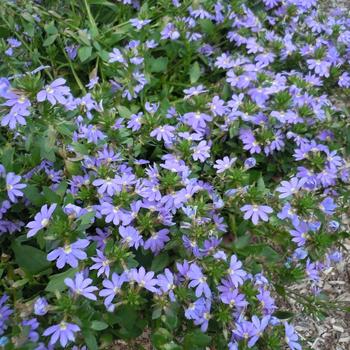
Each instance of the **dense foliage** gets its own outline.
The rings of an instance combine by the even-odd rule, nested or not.
[[[293,327],[294,314],[282,306],[284,299],[293,298],[316,317],[322,317],[331,306],[319,283],[322,272],[341,260],[341,241],[348,236],[342,221],[349,210],[349,115],[340,100],[349,98],[350,20],[340,9],[326,15],[319,12],[316,0],[217,0],[106,1],[102,0],[2,1],[0,5],[0,124],[0,238],[2,254],[0,264],[0,349],[107,349],[118,339],[130,341],[146,331],[154,348],[162,350],[197,349],[301,349],[303,344]],[[310,290],[308,295],[297,294],[290,287],[307,279]]]

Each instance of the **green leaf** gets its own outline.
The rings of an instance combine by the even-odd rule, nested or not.
[[[160,307],[158,307],[154,309],[152,313],[152,320],[160,318],[160,317],[162,313],[162,308]]]
[[[91,226],[93,222],[93,218],[95,217],[95,211],[91,211],[83,215],[79,218],[79,225],[77,228],[78,231],[84,230]]]
[[[87,146],[87,145],[82,144],[75,142],[72,143],[72,144],[74,151],[78,154],[87,155],[89,154],[89,150]]]
[[[81,62],[83,62],[85,61],[91,56],[92,52],[92,47],[90,46],[84,46],[80,48],[79,47],[78,54],[79,58]]]
[[[58,34],[54,34],[52,35],[51,35],[44,40],[43,45],[45,47],[52,45],[54,43],[58,36]]]
[[[249,234],[246,234],[242,236],[237,238],[234,242],[236,249],[242,249],[246,247],[249,243],[251,238]]]
[[[88,3],[91,5],[96,5],[105,6],[114,11],[115,12],[119,11],[117,5],[112,3],[108,1],[102,0],[88,0]]]
[[[294,313],[293,312],[280,310],[281,311],[277,311],[272,315],[278,318],[283,320],[284,319],[289,319],[293,317],[294,315]]]
[[[167,68],[168,62],[168,58],[166,57],[158,57],[160,58],[152,59],[151,63],[151,67],[150,71],[153,72],[162,72],[166,70]]]
[[[171,342],[169,343],[165,344],[162,346],[162,350],[182,350],[183,348],[177,344],[173,342]]]
[[[264,257],[269,262],[277,262],[281,260],[281,256],[271,247],[266,244],[258,244],[254,245],[251,245],[246,247],[240,251],[242,254],[247,255],[245,256],[251,255],[259,257]]]
[[[100,50],[98,51],[98,55],[104,62],[108,62],[109,60],[109,52],[105,50]]]
[[[1,158],[1,162],[5,168],[7,172],[9,172],[13,170],[13,159],[15,150],[14,149],[11,145],[8,144],[3,148]]]
[[[169,329],[171,330],[175,329],[178,325],[179,324],[177,315],[175,314],[167,314],[162,316],[162,320]]]
[[[94,320],[93,320],[91,324],[91,327],[93,330],[100,331],[105,329],[108,328],[108,324],[102,321]]]
[[[152,271],[157,272],[162,271],[165,267],[169,265],[169,255],[166,253],[161,253],[154,258],[152,262],[151,269]]]
[[[211,338],[211,337],[203,333],[199,330],[195,331],[187,334],[184,339],[184,350],[204,349],[206,346],[210,344]]]
[[[123,118],[129,119],[132,114],[132,113],[127,107],[119,105],[118,107],[117,105],[117,109],[118,111],[120,116]]]
[[[45,24],[44,28],[47,34],[52,35],[58,34],[58,31],[54,23],[54,21],[49,22],[51,23]]]
[[[48,284],[45,289],[45,291],[52,292],[54,292],[53,293],[57,291],[61,292],[67,288],[65,284],[64,283],[64,279],[67,278],[73,278],[78,271],[78,268],[71,268],[66,271],[58,274],[52,275]]]
[[[89,350],[98,350],[98,346],[97,341],[95,335],[90,331],[92,330],[83,330],[83,334],[84,340]]]
[[[123,305],[116,310],[116,316],[115,318],[118,324],[127,329],[129,329],[133,328],[138,317],[136,310],[132,307],[128,305]]]
[[[51,264],[47,259],[47,255],[42,251],[38,249],[28,245],[22,245],[15,241],[14,241],[11,247],[14,252],[15,256],[16,263],[25,271],[32,275],[35,275],[47,269]]]
[[[43,191],[45,198],[46,199],[48,203],[52,204],[53,203],[59,203],[61,202],[61,198],[60,197],[56,192],[52,191],[49,187],[45,186],[44,188],[43,186]]]
[[[171,333],[166,329],[164,328],[158,328],[151,336],[152,344],[157,348],[158,348],[167,343],[172,339]]]
[[[44,204],[45,200],[41,194],[40,193],[36,186],[32,185],[27,185],[27,187],[23,189],[23,192],[26,198],[30,200],[30,202],[37,206],[41,206]]]
[[[197,82],[199,78],[201,73],[199,64],[196,60],[196,62],[194,62],[190,69],[189,73],[190,77],[190,81],[192,85],[193,84]]]

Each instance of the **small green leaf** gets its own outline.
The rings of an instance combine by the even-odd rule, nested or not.
[[[104,330],[104,329],[108,328],[108,324],[102,321],[94,320],[93,322],[92,320],[91,327],[92,329],[98,331]]]
[[[44,40],[43,45],[45,47],[52,45],[55,41],[58,36],[58,34],[54,34],[52,35],[51,35]]]
[[[169,255],[166,253],[161,253],[154,258],[152,262],[151,269],[152,271],[157,272],[162,271],[169,263]]]
[[[280,310],[281,311],[277,311],[272,315],[278,318],[283,320],[285,319],[289,319],[293,317],[294,315],[294,313],[293,312]]]
[[[81,62],[83,62],[85,61],[91,56],[92,52],[92,47],[90,46],[84,46],[80,48],[79,47],[78,54],[79,58]]]
[[[30,200],[30,202],[37,206],[41,206],[44,204],[45,200],[41,194],[40,193],[36,186],[32,185],[27,185],[27,187],[23,189],[24,194],[26,198]]]
[[[89,350],[98,350],[98,344],[95,335],[90,331],[92,330],[84,330],[82,331],[84,339],[84,340]]]
[[[64,282],[65,277],[66,278],[73,278],[78,271],[78,268],[71,268],[66,271],[58,274],[52,275],[48,284],[45,289],[45,291],[52,292],[60,291],[60,292],[66,289],[67,288]]]
[[[15,150],[14,149],[10,144],[8,144],[2,149],[1,162],[7,171],[9,172],[13,170],[13,159]]]
[[[72,143],[72,144],[74,151],[78,154],[87,155],[89,154],[89,150],[87,146],[87,145],[82,144],[75,142]]]
[[[193,84],[197,82],[199,78],[201,73],[199,64],[196,60],[196,62],[194,62],[190,69],[189,73],[190,77],[190,81],[192,85]]]
[[[152,59],[151,63],[151,67],[150,71],[153,72],[162,72],[166,70],[167,68],[168,62],[168,58],[166,57],[158,57],[160,58]]]
[[[187,334],[184,339],[184,349],[186,350],[203,349],[208,345],[210,344],[211,338],[211,337],[203,333],[199,330],[195,331]]]
[[[50,263],[47,259],[47,255],[42,251],[38,249],[28,245],[22,245],[15,241],[14,241],[11,247],[14,252],[15,256],[16,263],[25,271],[32,275],[35,275],[50,267]]]
[[[136,310],[132,307],[128,305],[126,305],[119,307],[116,311],[116,316],[115,318],[118,324],[127,329],[129,329],[133,328],[138,317]]]
[[[43,186],[43,191],[45,198],[46,199],[48,203],[52,204],[53,203],[59,203],[61,202],[61,198],[60,197],[56,192],[52,191],[49,187],[45,186],[44,188]]]
[[[117,105],[117,109],[118,111],[120,116],[123,118],[129,119],[132,114],[132,113],[127,107],[119,105],[118,107]]]
[[[158,328],[151,336],[152,343],[157,349],[166,343],[168,343],[172,338],[171,334],[167,329],[163,328]]]
[[[58,31],[54,23],[54,21],[49,22],[51,23],[45,24],[44,28],[47,34],[52,35],[58,34]]]
[[[234,246],[235,244],[236,249],[242,249],[246,247],[249,243],[251,238],[249,234],[245,234],[245,235],[238,237],[234,242]]]

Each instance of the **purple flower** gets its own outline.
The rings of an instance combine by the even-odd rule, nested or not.
[[[232,57],[225,53],[224,53],[217,57],[215,64],[216,67],[225,69],[229,69],[233,67],[235,63]]]
[[[40,102],[47,100],[53,105],[56,105],[57,102],[63,105],[67,104],[67,99],[70,95],[70,91],[69,87],[65,86],[66,80],[62,78],[58,78],[50,84],[45,87],[45,90],[41,90],[37,95],[37,101]]]
[[[138,30],[142,29],[144,26],[151,22],[151,20],[145,19],[147,20],[142,20],[137,18],[134,18],[130,19],[130,21],[131,25],[137,29]]]
[[[243,308],[247,306],[248,304],[245,298],[244,294],[239,293],[239,289],[232,289],[232,286],[229,290],[225,290],[220,296],[221,301],[225,304],[229,305],[230,307]]]
[[[99,296],[106,297],[104,303],[107,308],[109,308],[112,304],[112,302],[114,298],[121,290],[123,283],[128,281],[128,278],[126,273],[119,275],[115,273],[113,273],[111,279],[112,280],[104,280],[102,283],[104,287],[99,293]]]
[[[319,206],[322,211],[328,215],[332,215],[334,214],[334,210],[338,207],[337,206],[334,202],[334,199],[330,197],[326,197],[320,204]]]
[[[225,106],[225,102],[222,100],[221,100],[219,96],[214,96],[214,97],[210,103],[208,103],[208,105],[212,113],[216,116],[222,116],[227,112],[227,108]]]
[[[233,335],[239,339],[243,339],[248,340],[250,337],[251,339],[247,342],[250,343],[251,341],[253,336],[254,338],[255,334],[255,329],[252,323],[253,322],[251,322],[244,320],[243,321],[239,321],[236,325],[234,332],[233,330]],[[252,346],[248,345],[248,347],[252,347],[253,345]]]
[[[282,220],[284,220],[286,218],[290,219],[292,222],[294,226],[298,226],[300,221],[295,209],[292,207],[290,203],[286,203],[283,207],[281,211],[276,215]]]
[[[8,114],[4,115],[1,121],[1,126],[6,126],[8,125],[11,130],[15,129],[17,125],[18,124],[22,125],[26,125],[26,119],[23,117],[29,116],[30,114],[29,110],[23,109],[15,110],[12,108],[10,112]]]
[[[288,322],[286,322],[284,323],[285,329],[285,338],[286,342],[290,348],[292,350],[302,350],[302,348],[300,344],[298,342],[298,335],[295,333],[294,328],[293,326],[288,324]]]
[[[243,149],[248,150],[252,154],[261,152],[261,148],[260,144],[256,141],[254,134],[249,129],[247,130],[243,129],[245,130],[241,130],[240,135],[241,136],[239,136],[243,143],[244,144]]]
[[[350,86],[350,76],[348,72],[344,72],[339,78],[338,83],[339,86],[345,88],[349,88]]]
[[[310,259],[307,259],[306,266],[306,272],[309,278],[312,282],[318,282],[320,278],[319,274],[319,270],[322,268],[322,264],[321,264],[318,262],[311,262]]]
[[[132,129],[132,131],[138,131],[141,127],[142,123],[141,125],[143,114],[143,112],[139,112],[138,114],[133,114],[130,116],[130,120],[127,125],[127,127]]]
[[[169,22],[161,32],[161,39],[165,40],[166,39],[177,40],[180,36],[180,34],[174,24],[170,23]]]
[[[96,249],[97,257],[93,257],[91,258],[95,263],[90,268],[90,270],[98,270],[97,275],[98,277],[104,273],[107,276],[105,277],[109,277],[110,271],[110,262],[103,254],[99,249]]]
[[[273,313],[276,309],[275,300],[271,297],[271,293],[267,290],[265,288],[261,287],[259,290],[259,292],[256,296],[256,298],[260,301],[263,311],[264,315],[269,315]]]
[[[18,113],[24,116],[27,111],[27,110],[31,105],[31,104],[28,98],[24,95],[19,95],[11,91],[10,91],[6,94],[5,98],[8,100],[2,104],[5,106],[12,107],[11,109],[11,113],[17,112]]]
[[[209,115],[198,111],[196,112],[191,112],[185,113],[183,117],[186,124],[192,127],[195,131],[201,128],[205,128],[206,127],[206,123],[212,121],[212,117]]]
[[[160,288],[160,290],[164,293],[168,293],[169,297],[172,302],[175,302],[175,296],[173,291],[175,288],[174,280],[174,276],[172,272],[168,269],[167,268],[164,270],[164,274],[162,274],[158,275],[157,280],[157,284]]]
[[[230,264],[228,271],[230,278],[232,282],[236,288],[240,285],[242,285],[247,274],[242,268],[241,270],[242,264],[242,262],[238,260],[236,255],[232,255],[231,257]]]
[[[52,261],[57,260],[56,265],[58,269],[62,268],[67,264],[74,268],[78,267],[78,260],[86,260],[87,256],[83,249],[89,245],[89,240],[85,239],[78,239],[77,241],[71,244],[65,244],[64,247],[60,247],[54,250],[47,255],[47,260]]]
[[[230,158],[226,156],[221,160],[217,160],[215,165],[214,166],[215,169],[217,169],[217,173],[222,173],[229,169],[234,163],[235,162],[237,158],[234,158],[230,159]]]
[[[247,158],[244,163],[244,168],[247,170],[254,167],[256,164],[256,159],[252,157],[251,158]]]
[[[90,286],[92,282],[92,279],[88,278],[84,279],[84,277],[83,272],[79,272],[75,274],[75,279],[67,278],[63,281],[72,291],[74,293],[78,295],[81,295],[88,299],[93,300],[97,300],[96,295],[93,294],[94,291],[98,290],[98,288],[94,286]]]
[[[165,143],[169,144],[170,143],[171,143],[174,137],[175,136],[173,132],[176,130],[175,127],[168,125],[165,125],[158,127],[151,132],[149,136],[154,137],[159,141],[163,139]]]
[[[0,79],[0,97],[5,98],[6,98],[7,94],[11,87],[10,81],[6,78],[2,77]]]
[[[203,163],[206,159],[210,157],[210,155],[209,150],[210,152],[210,147],[207,143],[207,141],[203,140],[196,146],[191,147],[191,151],[193,152],[192,156],[195,161],[198,160]]]
[[[69,341],[74,341],[75,339],[75,333],[79,331],[80,331],[80,327],[72,323],[69,323],[65,321],[61,321],[60,324],[55,325],[48,328],[44,331],[43,335],[46,336],[50,336],[51,334],[50,344],[54,345],[59,340],[62,347],[65,347]]]
[[[160,229],[162,230],[152,233],[151,236],[145,241],[144,245],[144,249],[150,249],[154,254],[158,254],[165,244],[167,242],[171,239],[168,237],[169,231],[168,229]]]
[[[11,202],[16,203],[17,201],[17,197],[22,197],[23,195],[23,191],[19,191],[27,186],[28,185],[19,183],[21,180],[21,176],[14,174],[16,173],[11,172],[6,175],[6,188],[8,196]]]
[[[304,246],[309,236],[310,227],[309,226],[306,222],[302,221],[299,225],[295,226],[295,230],[290,230],[290,234],[293,236],[292,241],[294,242],[300,247]]]
[[[268,216],[267,214],[273,213],[273,209],[271,207],[264,205],[244,205],[240,210],[243,212],[245,212],[244,217],[245,220],[251,219],[254,225],[257,225],[260,219],[266,222],[268,221]]]
[[[77,55],[79,46],[77,45],[70,45],[65,47],[65,51],[66,51],[70,60],[74,60]]]
[[[38,231],[42,229],[47,227],[49,223],[49,221],[53,213],[57,206],[58,205],[54,203],[49,208],[46,203],[41,209],[39,213],[36,214],[33,221],[30,222],[25,226],[31,229],[26,233],[28,238],[32,237],[37,234]]]
[[[48,310],[48,304],[47,300],[43,297],[40,297],[35,301],[34,306],[34,314],[37,315],[42,316],[46,314]]]
[[[263,333],[267,326],[268,326],[271,316],[268,316],[270,315],[264,317],[260,320],[256,315],[252,316],[252,324],[254,328],[254,334],[251,338],[248,343],[248,347],[253,347]]]
[[[113,222],[114,225],[118,225],[121,223],[126,226],[126,225],[130,224],[133,218],[132,216],[128,214],[125,210],[117,206],[113,206],[113,205],[107,202],[103,202],[101,206],[101,214],[106,216],[105,220],[107,224],[108,223]]]
[[[281,193],[278,198],[285,198],[296,193],[300,190],[307,180],[304,178],[298,179],[297,177],[293,177],[290,181],[283,181],[281,182],[281,186],[276,188],[276,191]]]
[[[101,194],[107,193],[109,196],[113,196],[115,193],[120,192],[121,188],[117,183],[115,178],[108,178],[104,179],[98,179],[94,180],[92,184],[97,187],[98,187],[98,193]]]
[[[188,272],[188,276],[190,280],[189,287],[196,287],[195,293],[196,297],[201,297],[203,293],[207,298],[211,298],[211,291],[207,283],[207,278],[203,275],[202,271],[198,265],[194,263],[190,265],[190,269]]]
[[[184,100],[191,98],[189,97],[197,96],[203,93],[208,92],[208,90],[202,85],[197,85],[199,86],[192,87],[188,89],[184,89],[183,91],[185,95]]]
[[[107,62],[112,63],[117,62],[122,63],[126,63],[125,59],[124,59],[123,55],[119,49],[115,48],[114,48],[112,52],[109,55],[109,61]]]
[[[0,335],[2,335],[7,328],[7,326],[6,322],[9,318],[9,317],[13,312],[13,310],[6,304],[5,304],[8,299],[8,297],[5,293],[0,299],[0,316],[1,314],[0,321]]]
[[[36,318],[32,318],[32,319],[22,321],[22,326],[25,327],[29,327],[27,328],[28,336],[28,340],[32,342],[37,342],[39,338],[39,335],[37,331],[36,333],[36,329],[39,327],[39,323]]]
[[[314,70],[317,75],[322,76],[329,77],[330,73],[329,72],[331,65],[331,63],[326,61],[323,61],[319,59],[309,59],[307,60],[308,68]]]
[[[130,226],[120,226],[119,229],[119,233],[123,239],[121,241],[129,247],[135,247],[135,249],[138,249],[138,247],[143,245],[143,241],[142,237],[139,233],[134,227]]]
[[[90,78],[89,83],[85,85],[89,90],[93,89],[98,83],[99,81],[99,77],[97,76]]]
[[[157,279],[154,279],[154,272],[152,271],[148,272],[143,268],[145,267],[140,267],[138,271],[137,269],[132,269],[130,272],[130,277],[133,281],[137,282],[139,286],[148,290],[152,292],[156,292],[157,290],[154,285],[157,285]]]

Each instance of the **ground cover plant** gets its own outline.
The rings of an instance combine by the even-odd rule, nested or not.
[[[118,338],[130,342],[146,331],[153,349],[168,350],[191,349],[306,349],[293,326],[294,314],[282,306],[284,298],[294,298],[309,314],[322,318],[331,307],[349,311],[348,305],[330,303],[318,283],[322,272],[342,259],[342,243],[349,235],[342,221],[349,212],[349,113],[342,102],[349,98],[350,18],[339,9],[327,14],[320,11],[316,0],[159,1],[113,0],[2,1],[0,5],[0,237],[1,247],[0,276],[0,349],[113,349]],[[288,287],[307,279],[310,293],[300,296]]]

